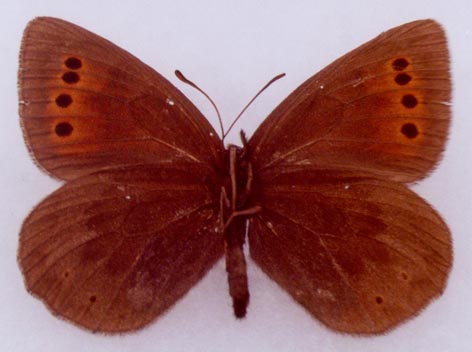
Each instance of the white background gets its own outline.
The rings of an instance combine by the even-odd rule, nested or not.
[[[0,65],[1,75],[0,182],[1,216],[0,275],[0,351],[333,351],[472,351],[472,272],[471,205],[472,59],[472,6],[470,1],[333,1],[151,1],[0,1]],[[448,145],[441,164],[430,177],[413,188],[442,213],[453,233],[455,258],[448,286],[443,296],[434,302],[418,316],[385,335],[373,337],[356,337],[334,333],[317,322],[271,281],[250,260],[249,265],[251,301],[247,318],[241,321],[234,320],[228,295],[224,266],[221,262],[183,299],[166,314],[141,331],[120,336],[108,336],[89,333],[52,316],[42,304],[25,291],[16,260],[18,234],[22,221],[32,207],[60,185],[38,170],[28,156],[18,122],[16,80],[18,53],[22,31],[28,20],[40,15],[56,16],[76,23],[111,40],[158,70],[194,101],[216,127],[216,118],[207,101],[175,78],[173,72],[177,67],[208,92],[220,107],[226,127],[258,89],[277,73],[286,72],[288,76],[270,87],[256,102],[240,122],[229,141],[236,142],[237,131],[243,128],[250,134],[279,102],[303,81],[336,58],[387,29],[415,19],[434,18],[443,24],[449,38],[454,86],[453,99],[453,122]]]

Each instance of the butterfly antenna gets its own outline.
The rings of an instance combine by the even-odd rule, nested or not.
[[[224,140],[225,134],[223,125],[220,113],[216,105],[213,100],[209,97],[209,95],[194,83],[185,77],[179,70],[175,70],[175,74],[179,80],[191,86],[197,90],[205,96],[210,102],[214,108],[217,114],[218,119],[221,131],[222,140]]]
[[[223,135],[223,139],[226,137],[233,127],[243,114],[259,95],[272,84],[276,81],[285,76],[285,73],[281,73],[273,78],[260,89],[257,93],[242,110],[237,116],[228,129]]]

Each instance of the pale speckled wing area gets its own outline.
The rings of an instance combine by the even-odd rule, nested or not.
[[[26,142],[32,155],[41,167],[55,177],[68,180],[99,170],[121,165],[172,163],[189,163],[198,168],[207,168],[210,174],[220,164],[224,148],[220,139],[209,123],[190,101],[163,77],[130,54],[108,41],[78,26],[59,19],[43,17],[32,20],[25,30],[21,46],[19,76],[20,116]]]
[[[139,329],[161,314],[193,287],[223,254],[223,243],[220,236],[215,233],[215,225],[218,214],[219,204],[206,185],[198,180],[204,178],[204,174],[197,174],[171,166],[160,166],[132,167],[104,171],[82,177],[68,183],[42,201],[26,219],[21,230],[18,259],[28,290],[43,301],[55,314],[91,331],[120,332]]]
[[[345,169],[401,182],[410,182],[425,177],[438,161],[444,148],[450,123],[451,83],[449,69],[449,56],[445,34],[440,25],[432,20],[421,20],[402,25],[387,31],[337,60],[309,79],[297,89],[271,113],[249,141],[255,171],[263,179],[294,169],[322,169],[326,167]]]
[[[450,234],[446,224],[430,205],[402,184],[358,176],[353,173],[327,170],[304,171],[281,175],[259,189],[257,196],[263,207],[262,211],[251,220],[249,228],[250,255],[263,270],[316,318],[331,329],[342,332],[360,334],[375,334],[384,332],[415,315],[444,290],[452,261],[452,247]]]

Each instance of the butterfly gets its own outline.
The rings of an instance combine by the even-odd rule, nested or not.
[[[389,30],[338,59],[306,81],[277,106],[248,140],[242,135],[242,146],[225,146],[223,140],[193,104],[165,78],[127,52],[108,41],[76,25],[52,17],[32,19],[25,30],[21,46],[19,76],[20,118],[26,144],[37,165],[50,175],[66,183],[37,205],[25,220],[20,231],[18,259],[28,291],[42,300],[53,313],[89,330],[114,333],[140,329],[174,305],[224,256],[235,317],[244,317],[250,301],[243,245],[248,242],[251,260],[320,322],[335,331],[357,334],[375,334],[388,331],[419,312],[444,291],[452,261],[451,234],[438,212],[406,186],[427,176],[441,158],[450,125],[451,84],[447,43],[443,28],[433,20],[418,20]]]

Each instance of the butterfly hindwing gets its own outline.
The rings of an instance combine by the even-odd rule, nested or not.
[[[54,313],[90,330],[105,332],[118,332],[135,330],[150,322],[183,296],[213,265],[223,255],[223,242],[214,230],[218,212],[218,203],[203,181],[205,174],[170,166],[161,166],[133,167],[104,171],[82,177],[67,183],[40,203],[26,219],[21,229],[18,259],[28,290],[45,302]]]
[[[336,331],[368,334],[384,332],[416,314],[444,290],[452,260],[451,238],[447,226],[436,212],[422,199],[402,184],[372,178],[360,177],[355,174],[336,170],[319,170],[309,172],[305,170],[279,176],[263,187],[256,195],[264,209],[252,219],[249,228],[249,244],[251,256],[265,272],[320,321]]]

